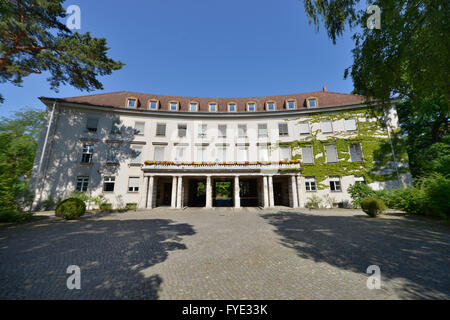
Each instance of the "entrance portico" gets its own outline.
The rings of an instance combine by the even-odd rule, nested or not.
[[[182,208],[188,206],[210,208],[217,206],[228,206],[236,208],[251,206],[267,208],[282,205],[292,207],[298,207],[301,199],[298,186],[301,169],[298,163],[284,165],[280,164],[269,166],[254,165],[246,166],[221,166],[216,164],[204,165],[161,165],[155,164],[142,167],[144,174],[144,193],[140,208],[147,209],[166,205],[172,208]]]

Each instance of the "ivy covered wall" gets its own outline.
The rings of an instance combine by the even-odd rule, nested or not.
[[[285,121],[309,122],[310,128],[310,134],[301,135],[300,139],[289,143],[279,142],[279,146],[290,146],[293,159],[301,160],[301,147],[313,147],[313,154],[314,164],[302,163],[302,176],[315,176],[318,189],[324,189],[329,186],[323,183],[328,176],[347,176],[351,175],[363,177],[367,183],[378,181],[385,181],[397,179],[397,173],[394,164],[391,145],[389,141],[387,129],[382,120],[382,114],[378,114],[372,109],[367,108],[356,110],[311,114],[301,118],[291,119]],[[404,165],[408,162],[406,150],[404,143],[400,138],[398,130],[393,130],[391,136],[400,174],[408,172],[408,167]],[[357,127],[356,131],[339,130],[329,134],[322,133],[321,126],[321,120],[332,120],[334,129],[336,121],[342,120],[354,117],[357,121]],[[338,163],[326,163],[325,145],[336,144]],[[350,144],[360,143],[362,148],[362,162],[352,162],[350,155]]]

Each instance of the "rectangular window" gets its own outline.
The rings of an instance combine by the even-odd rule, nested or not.
[[[243,124],[239,125],[238,126],[238,137],[242,138],[247,137],[247,125]]]
[[[177,111],[178,109],[178,103],[176,102],[170,102],[170,111]]]
[[[134,164],[140,164],[142,161],[142,155],[143,147],[141,146],[134,146],[130,148],[132,149],[132,154],[131,163]]]
[[[109,177],[104,177],[103,191],[106,192],[112,192],[114,191],[115,181],[115,177],[113,176]]]
[[[199,124],[198,127],[198,136],[201,137],[206,137],[207,135],[207,124]]]
[[[236,104],[229,104],[229,111],[231,112],[235,112],[236,110]]]
[[[310,129],[309,122],[300,122],[299,126],[300,128],[300,134],[310,134]]]
[[[291,160],[291,148],[289,147],[280,147],[280,160],[284,161],[287,160]]]
[[[288,109],[295,109],[295,101],[288,101]]]
[[[357,130],[356,118],[351,118],[349,119],[345,119],[345,127],[346,131],[353,131]]]
[[[98,123],[98,119],[94,118],[88,118],[87,120],[86,129],[91,132],[97,132]]]
[[[198,147],[197,150],[197,161],[201,161],[200,162],[208,160],[207,159],[206,153],[207,149],[208,148],[201,146],[203,147]]]
[[[248,147],[244,146],[238,146],[237,149],[237,156],[238,160],[236,161],[242,161],[240,162],[248,161],[249,156],[248,153]]]
[[[227,148],[225,147],[218,147],[217,150],[217,162],[223,162],[227,161]]]
[[[185,159],[185,155],[186,147],[182,146],[177,146],[176,148],[176,152],[175,161],[184,161]]]
[[[317,106],[316,101],[316,99],[308,99],[309,107],[312,108],[316,107]]]
[[[112,121],[111,132],[113,134],[120,134],[121,130],[121,121],[119,120],[114,120]]]
[[[336,145],[325,145],[325,150],[327,163],[334,163],[338,162],[338,159]]]
[[[157,108],[157,101],[150,101],[149,106],[151,110],[156,110]]]
[[[165,136],[166,134],[166,124],[164,123],[158,123],[156,127],[156,136]]]
[[[218,125],[218,131],[219,135],[217,135],[221,138],[226,138],[227,136],[227,125]]]
[[[275,103],[273,102],[268,102],[267,105],[267,109],[270,111],[274,111],[275,109]]]
[[[214,104],[209,104],[209,111],[212,112],[216,112],[217,110],[217,104],[213,103]]]
[[[156,146],[154,149],[154,160],[157,161],[164,161],[164,159],[165,147],[161,146]]]
[[[83,145],[82,157],[81,162],[84,163],[91,163],[93,155],[94,147],[93,145],[89,145],[85,144],[86,145]]]
[[[116,163],[118,162],[117,158],[118,154],[118,147],[114,145],[110,146],[107,152],[107,163]]]
[[[322,128],[322,132],[325,133],[332,133],[333,131],[332,121],[330,120],[322,120],[321,122]]]
[[[308,164],[314,163],[313,148],[311,147],[302,147],[301,150],[302,155],[302,159],[303,163],[310,163]]]
[[[258,124],[258,137],[268,137],[267,124]]]
[[[267,146],[259,146],[258,150],[259,154],[259,161],[269,161],[269,151]]]
[[[286,123],[279,123],[279,136],[287,136],[289,135],[288,128],[288,124]]]
[[[316,184],[316,182],[315,177],[305,177],[305,185],[306,191],[312,192],[313,191],[317,191]]]
[[[178,136],[181,137],[186,137],[187,133],[187,125],[185,124],[178,124]]]
[[[330,186],[330,190],[333,191],[337,191],[335,192],[341,191],[341,185],[340,178],[338,177],[329,177]]]
[[[192,112],[196,112],[198,109],[198,104],[196,103],[190,103],[190,111]]]
[[[350,148],[351,161],[354,162],[358,162],[362,161],[362,150],[360,142],[355,144],[350,144],[349,148]]]
[[[135,122],[134,133],[136,135],[144,135],[145,126],[145,122]]]
[[[135,108],[136,106],[136,99],[128,99],[128,102],[127,107],[130,108]]]
[[[248,106],[248,111],[250,112],[254,112],[256,109],[255,103],[249,103]]]
[[[77,178],[76,191],[79,192],[86,192],[88,187],[88,183],[89,177],[85,176],[78,176]]]
[[[129,177],[128,188],[128,192],[139,192],[139,182],[140,178],[138,177]]]

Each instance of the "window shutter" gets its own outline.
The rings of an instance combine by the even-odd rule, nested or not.
[[[258,136],[261,137],[266,137],[268,136],[267,131],[267,124],[258,124]]]
[[[142,135],[144,134],[145,126],[145,122],[135,122],[135,134],[139,134]]]
[[[286,123],[279,123],[279,135],[282,136],[287,136],[288,134],[288,124]]]
[[[300,125],[300,134],[309,134],[310,132],[309,122],[301,122]]]
[[[138,188],[139,186],[139,182],[140,178],[138,177],[130,177],[129,180],[129,188]]]
[[[280,160],[290,160],[291,158],[291,151],[290,147],[281,147],[280,150]]]
[[[337,152],[336,147],[335,145],[326,145],[325,148],[327,162],[330,163],[338,162]]]
[[[225,125],[220,125],[218,126],[219,132],[219,137],[226,137],[227,133],[227,126]]]
[[[158,125],[157,123],[157,127],[156,134],[158,136],[165,136],[166,128],[166,124],[163,124],[159,123]]]
[[[142,159],[142,149],[144,149],[140,146],[136,147],[132,147],[132,163],[141,163]]]
[[[155,147],[154,153],[155,152],[154,157],[155,159],[153,160],[158,161],[163,161],[164,159],[164,147]]]
[[[322,120],[322,132],[325,133],[331,133],[333,132],[332,121],[330,120]]]
[[[91,131],[97,131],[98,121],[98,119],[88,118],[86,128]]]
[[[350,147],[351,160],[354,162],[362,161],[362,151],[361,146],[358,142],[357,144],[351,144]]]
[[[238,131],[239,137],[246,137],[247,135],[247,126],[245,125],[238,125]]]
[[[357,129],[356,124],[356,119],[354,118],[350,118],[352,119],[345,119],[345,127],[347,131],[353,131]]]
[[[313,163],[314,161],[313,156],[313,152],[312,147],[303,147],[302,150],[302,157],[303,163]]]
[[[185,137],[187,133],[187,125],[183,124],[179,124],[181,125],[178,125],[178,136],[181,137]]]

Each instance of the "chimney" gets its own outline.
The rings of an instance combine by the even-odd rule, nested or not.
[[[324,84],[323,88],[323,92],[327,92],[327,88]]]

